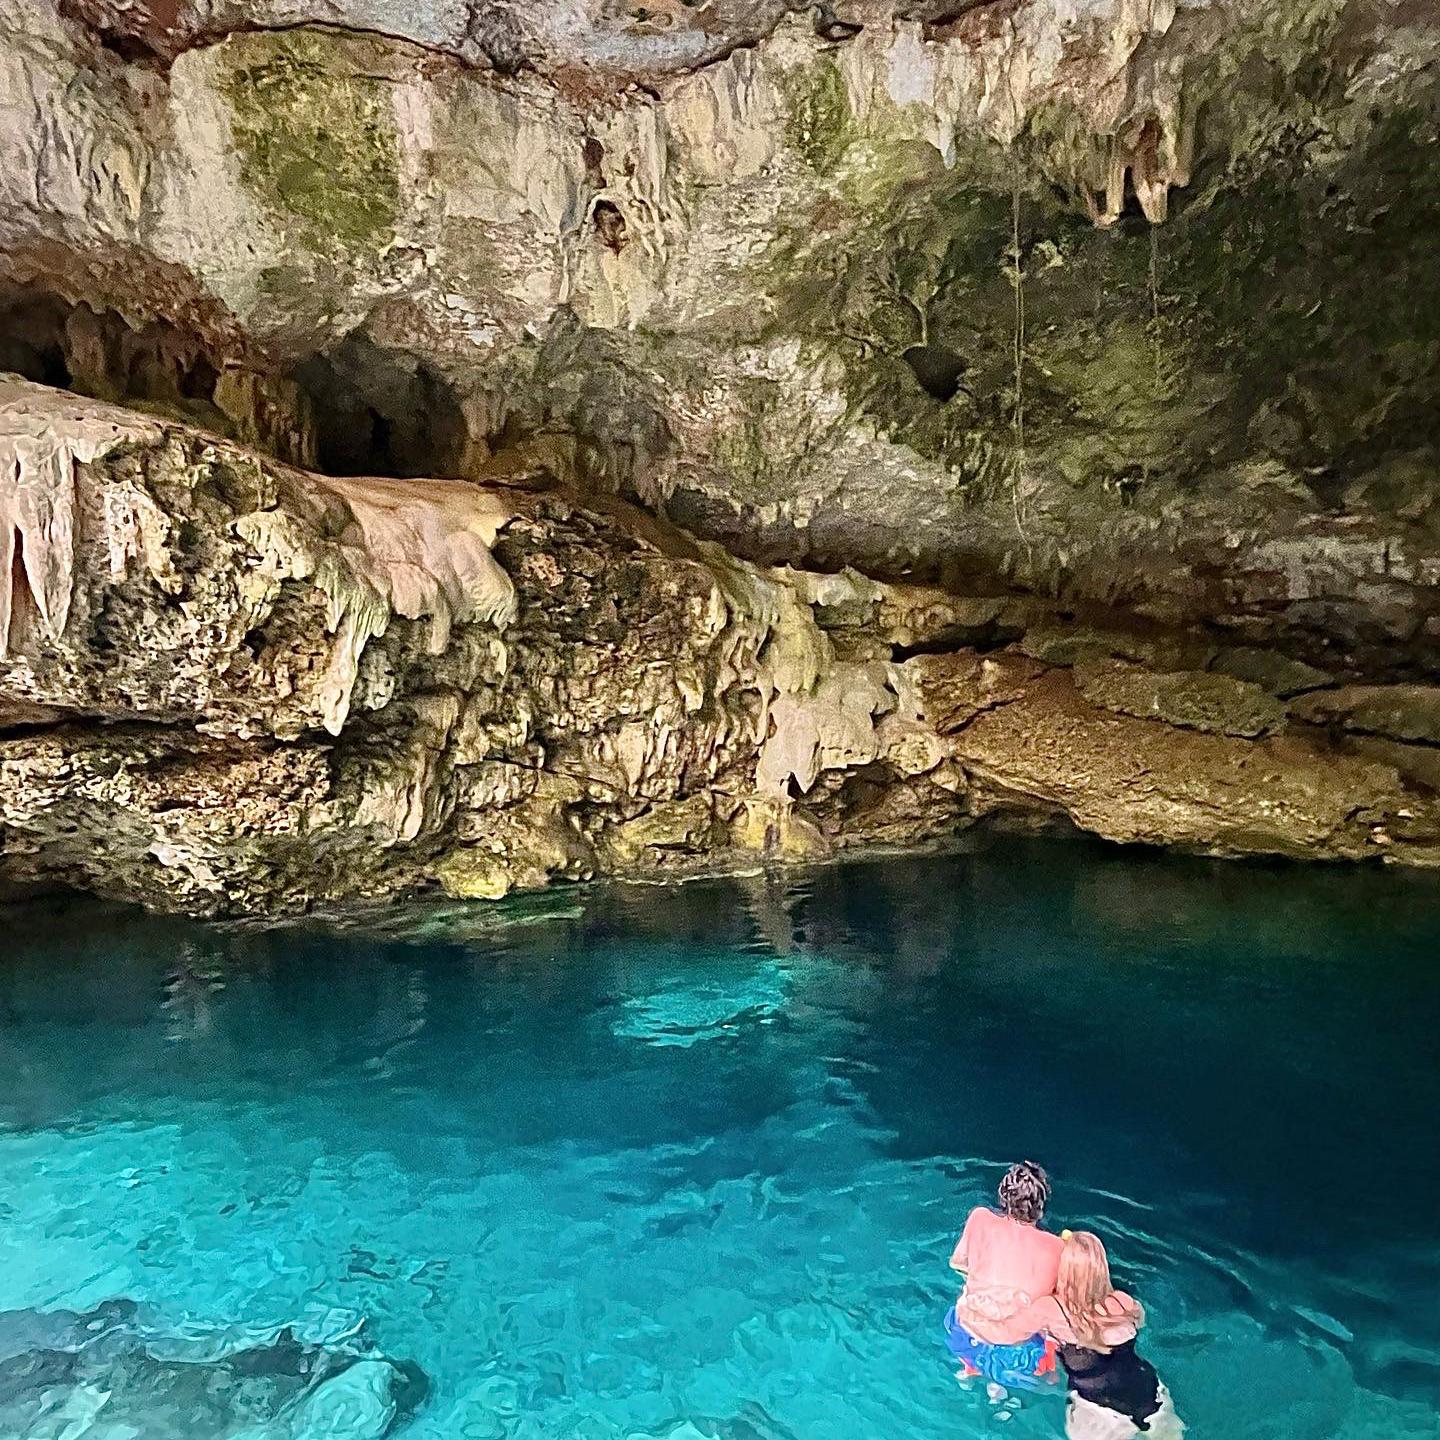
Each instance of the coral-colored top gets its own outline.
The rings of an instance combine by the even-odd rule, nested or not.
[[[980,1207],[972,1211],[949,1263],[967,1277],[955,1310],[958,1321],[978,1339],[999,1344],[1015,1344],[1036,1332],[1033,1320],[1026,1312],[1032,1304],[1054,1292],[1063,1245],[1059,1236]]]

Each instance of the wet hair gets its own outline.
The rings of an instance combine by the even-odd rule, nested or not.
[[[1051,1196],[1051,1185],[1046,1171],[1034,1161],[1027,1160],[1011,1165],[998,1186],[998,1197],[1004,1213],[1012,1218],[1027,1224],[1037,1224],[1043,1216]]]

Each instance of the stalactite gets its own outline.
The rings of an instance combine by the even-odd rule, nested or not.
[[[75,535],[75,467],[90,462],[119,444],[157,431],[144,421],[98,419],[87,411],[85,401],[62,400],[63,425],[55,425],[54,417],[35,414],[27,404],[33,389],[21,380],[0,382],[0,661],[19,652],[37,633],[53,640],[63,634],[69,615],[72,593]]]
[[[310,579],[326,596],[326,628],[337,640],[321,690],[324,729],[338,735],[348,717],[362,654],[371,640],[386,633],[393,615],[428,622],[428,653],[443,654],[454,625],[481,621],[501,628],[515,618],[514,585],[489,552],[513,512],[495,493],[458,481],[298,475],[290,509],[311,519],[319,531],[338,503],[346,517],[339,531],[317,545],[314,532],[298,526],[289,510],[275,509],[240,517],[235,528],[260,556],[266,573],[277,578]]]

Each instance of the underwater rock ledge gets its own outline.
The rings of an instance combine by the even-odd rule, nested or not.
[[[1228,855],[1271,854],[1432,864],[1440,860],[1440,806],[1434,787],[1440,694],[1424,686],[1348,687],[1278,654],[1219,646],[1202,634],[1078,620],[1032,599],[979,596],[745,563],[617,500],[579,499],[538,474],[527,486],[329,477],[303,471],[193,428],[14,379],[0,383],[0,621],[0,878],[8,884],[59,883],[160,908],[207,914],[273,913],[433,887],[476,898],[601,874],[658,877],[942,837],[993,813],[1062,815],[1097,835]]]
[[[0,1432],[8,1436],[144,1437],[148,1440],[189,1440],[198,1433],[219,1440],[318,1440],[343,1433],[349,1440],[381,1440],[404,1424],[428,1393],[429,1379],[413,1362],[390,1359],[374,1350],[363,1322],[310,1315],[290,1325],[257,1326],[191,1323],[170,1329],[147,1307],[127,1298],[106,1301],[87,1312],[27,1310],[0,1311]]]

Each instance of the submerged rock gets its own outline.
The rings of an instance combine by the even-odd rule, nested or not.
[[[398,1410],[399,1373],[388,1362],[377,1360],[359,1360],[315,1387],[279,1422],[241,1430],[234,1440],[342,1440],[368,1440],[388,1435]]]
[[[131,1302],[117,1301],[87,1313],[22,1311],[0,1312],[0,1433],[21,1436],[63,1436],[74,1440],[300,1440],[380,1440],[425,1397],[425,1381],[415,1366],[367,1356],[353,1338],[331,1343],[301,1342],[288,1327],[261,1334],[214,1332],[170,1333]]]

